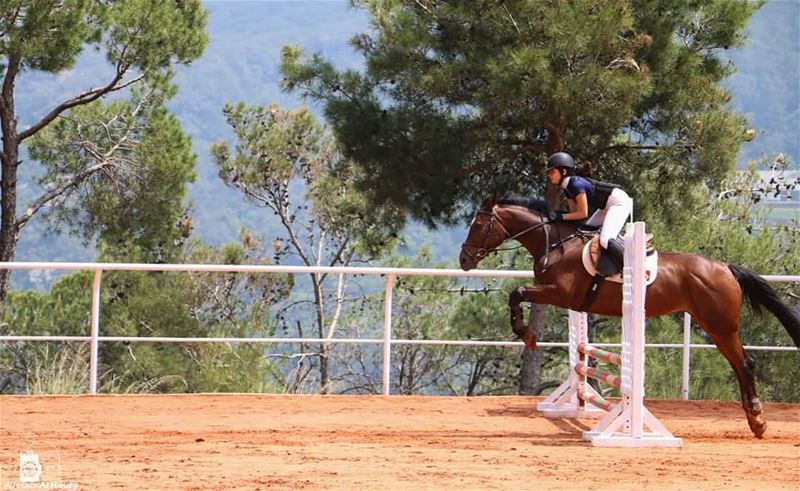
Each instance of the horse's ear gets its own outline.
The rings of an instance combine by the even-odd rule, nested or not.
[[[494,207],[497,201],[497,195],[494,193],[485,198],[485,199],[481,206],[481,209],[486,210],[488,210]]]

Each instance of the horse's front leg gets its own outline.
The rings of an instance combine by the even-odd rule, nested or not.
[[[509,297],[510,319],[513,332],[523,341],[528,349],[532,351],[536,350],[536,337],[534,331],[525,323],[520,304],[523,302],[527,302],[539,304],[553,304],[555,293],[558,289],[552,285],[536,285],[531,287],[520,287],[511,292]]]

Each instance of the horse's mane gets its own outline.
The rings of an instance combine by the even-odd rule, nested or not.
[[[502,205],[506,204],[511,205],[522,206],[534,211],[544,214],[548,214],[549,208],[544,200],[532,198],[508,196],[497,199],[497,204]]]

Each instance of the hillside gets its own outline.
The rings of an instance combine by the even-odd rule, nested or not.
[[[752,126],[759,131],[759,137],[743,147],[739,162],[739,168],[745,167],[748,161],[770,153],[783,152],[789,156],[797,169],[800,164],[800,1],[769,1],[753,18],[749,28],[750,38],[746,46],[731,53],[731,59],[739,69],[725,84],[733,93],[732,106],[749,118]]]

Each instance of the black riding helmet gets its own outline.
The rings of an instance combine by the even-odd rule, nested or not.
[[[565,169],[574,170],[575,166],[574,160],[572,156],[565,152],[558,152],[551,155],[548,160],[546,170],[553,168]]]

